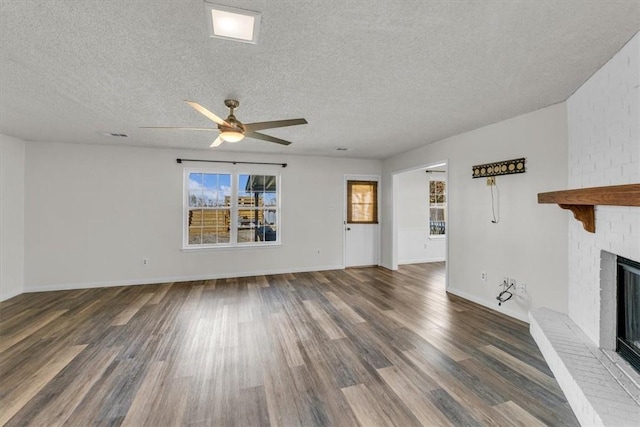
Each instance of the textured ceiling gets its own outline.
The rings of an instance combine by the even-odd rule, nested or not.
[[[217,133],[147,130],[139,126],[210,126],[210,122],[181,101],[190,98],[225,118],[224,98],[237,97],[241,104],[235,115],[243,122],[305,117],[309,125],[263,131],[295,142],[289,147],[248,139],[236,144],[225,144],[218,150],[382,158],[564,100],[640,29],[640,0],[583,1],[543,0],[518,1],[490,0],[481,1],[305,0],[219,0],[220,4],[254,10],[263,13],[258,45],[209,38],[202,0],[98,0],[0,0],[0,132],[29,141],[58,141],[80,143],[206,149]],[[129,138],[106,137],[101,132],[127,133]],[[336,147],[349,147],[347,152],[335,151]]]

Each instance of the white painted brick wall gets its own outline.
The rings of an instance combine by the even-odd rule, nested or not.
[[[567,100],[569,151],[569,188],[575,188],[640,183],[640,33],[638,33],[624,47],[590,78]],[[596,221],[596,234],[591,234],[583,230],[581,223],[571,219],[569,229],[569,315],[594,343],[599,344],[600,278],[600,251],[604,250],[635,260],[640,260],[640,208],[632,207],[598,206],[595,211]]]

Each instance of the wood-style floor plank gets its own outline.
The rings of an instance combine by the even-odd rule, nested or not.
[[[294,367],[304,365],[304,362],[298,346],[298,342],[299,340],[295,331],[289,320],[289,318],[282,313],[275,313],[271,315],[272,327],[278,331],[281,344],[289,367]]]
[[[10,335],[9,333],[0,335],[0,353],[1,353],[33,334],[66,312],[66,310],[56,310],[54,311],[48,312],[39,318],[25,324],[25,327],[21,329],[16,333]]]
[[[149,415],[153,413],[148,406],[149,402],[154,401],[153,397],[157,395],[161,390],[163,377],[162,372],[165,362],[160,361],[153,362],[136,394],[134,399],[123,421],[122,425],[128,427],[135,427],[145,424]]]
[[[495,397],[491,391],[487,394],[487,387],[476,388],[480,380],[473,384],[467,384],[455,376],[457,365],[450,359],[432,355],[426,357],[418,349],[405,352],[412,362],[426,370],[434,378],[441,388],[432,392],[429,396],[434,404],[440,408],[456,425],[461,422],[467,423],[467,420],[473,420],[470,425],[490,425],[509,426],[508,420],[495,410],[492,406],[497,400],[501,402],[506,400]],[[463,404],[464,411],[453,410]]]
[[[340,328],[315,301],[307,300],[303,302],[311,316],[317,323],[319,326],[327,335],[331,340],[338,339],[346,337],[343,332]]]
[[[24,406],[42,390],[63,369],[87,346],[83,345],[78,345],[69,347],[62,351],[31,375],[26,377],[21,383],[17,384],[10,390],[3,387],[2,399],[0,399],[0,406],[2,410],[0,414],[0,424],[3,425],[9,420]]]
[[[346,397],[349,404],[359,422],[363,426],[380,427],[397,425],[387,415],[383,410],[380,404],[371,393],[368,389],[365,384],[360,384],[342,389],[342,391]]]
[[[131,318],[137,313],[140,308],[150,300],[153,294],[145,294],[141,295],[116,317],[112,323],[112,325],[116,326],[121,325],[126,325]]]
[[[546,374],[539,371],[530,365],[518,359],[510,354],[491,345],[487,345],[479,348],[479,350],[483,352],[511,368],[513,370],[522,374],[524,374],[530,379],[551,392],[557,391],[557,383],[555,379]]]
[[[379,374],[424,426],[451,426],[453,425],[443,413],[419,390],[414,385],[412,380],[394,366],[378,369]]]
[[[546,425],[510,400],[494,407],[509,419],[514,427],[543,427]]]
[[[173,281],[172,283],[168,283],[160,285],[156,285],[158,286],[158,288],[154,293],[152,297],[148,302],[148,304],[159,304],[164,297],[168,292],[173,284]]]
[[[576,426],[577,422],[525,324],[448,293],[444,290],[444,262],[402,266],[398,272],[374,267],[341,270],[27,294],[0,303],[0,424],[11,426],[75,425],[143,426],[422,426],[526,426],[549,425]]]
[[[329,291],[324,293],[329,302],[348,320],[352,323],[362,323],[366,321],[360,316],[358,314],[333,292]]]
[[[112,347],[105,350],[100,349],[100,351],[83,353],[83,357],[78,357],[74,360],[85,358],[79,363],[86,363],[91,369],[83,369],[79,376],[72,369],[65,375],[61,376],[59,384],[64,384],[61,392],[57,394],[54,398],[50,398],[43,396],[43,403],[38,405],[35,401],[33,406],[38,408],[38,411],[28,411],[34,415],[29,424],[41,426],[50,425],[64,425],[72,414],[80,404],[85,395],[88,393],[109,367],[121,349],[117,347]],[[68,378],[68,382],[64,380]]]

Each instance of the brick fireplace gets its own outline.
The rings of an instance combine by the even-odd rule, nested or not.
[[[531,331],[582,425],[637,425],[640,415],[640,375],[615,353],[616,315],[615,311],[617,256],[640,262],[640,207],[624,206],[595,206],[595,233],[588,232],[569,214],[568,314],[564,314],[541,308],[531,311]],[[627,44],[580,87],[567,101],[569,164],[568,189],[640,183],[640,33],[637,33]]]
[[[530,315],[531,332],[581,424],[587,426],[637,426],[640,419],[640,373],[636,370],[616,352],[616,342],[619,268],[618,264],[620,257],[607,251],[601,251],[599,280],[600,292],[598,315],[599,321],[599,336],[596,343],[567,315],[543,308],[533,309]]]
[[[640,263],[617,256],[617,281],[616,285],[617,291],[616,311],[617,317],[616,344],[615,351],[624,359],[633,366],[636,371],[640,373]]]

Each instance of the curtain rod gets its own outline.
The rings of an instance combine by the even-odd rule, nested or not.
[[[287,163],[281,163],[259,162],[233,161],[210,160],[192,159],[187,159],[177,158],[176,160],[178,164],[185,162],[206,162],[217,163],[238,164],[242,164],[265,165],[275,165],[282,166],[283,168],[287,167]]]

